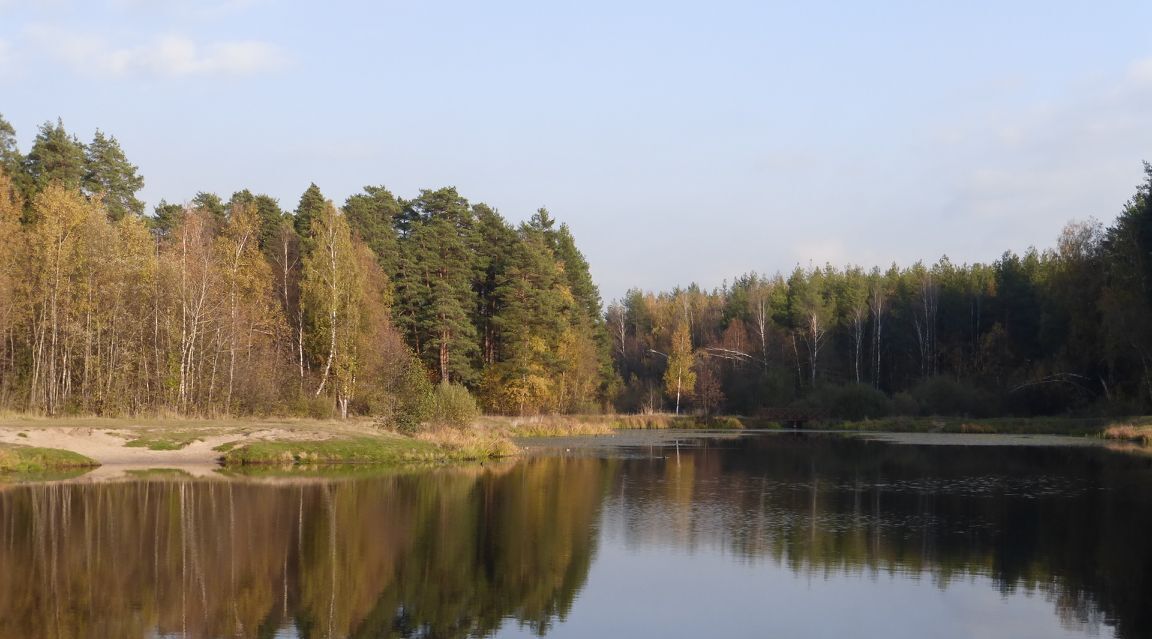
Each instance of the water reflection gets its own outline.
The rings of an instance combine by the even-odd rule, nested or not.
[[[149,481],[115,484],[30,486],[0,491],[0,638],[145,637],[155,634],[191,637],[272,637],[280,628],[302,637],[458,637],[487,635],[509,617],[541,631],[568,609],[586,577],[595,548],[594,525],[613,462],[587,459],[530,461],[510,468],[440,471],[352,481],[275,484],[203,481]]]
[[[784,434],[729,442],[702,441],[676,458],[633,460],[620,473],[620,485],[606,503],[605,520],[617,523],[622,544],[633,550],[658,546],[735,557],[743,561],[785,567],[797,577],[836,579],[851,575],[903,575],[941,590],[977,577],[984,578],[1002,595],[1037,592],[1049,600],[1066,629],[1095,634],[1112,625],[1120,637],[1152,637],[1152,544],[1152,460],[1091,447],[1021,447],[905,446],[831,435]],[[900,602],[888,602],[898,612]]]
[[[1152,615],[1145,604],[1152,592],[1152,458],[1116,454],[1098,448],[960,447],[902,446],[834,436],[773,435],[732,440],[687,442],[678,449],[639,449],[625,456],[539,457],[506,466],[404,473],[342,480],[236,481],[144,480],[126,483],[30,485],[0,489],[0,639],[95,637],[469,637],[518,633],[545,635],[590,616],[620,619],[637,612],[644,593],[614,599],[610,565],[625,566],[628,556],[647,553],[656,559],[647,575],[652,596],[675,608],[699,604],[703,595],[661,583],[689,564],[714,576],[711,596],[737,598],[738,580],[757,575],[783,579],[782,604],[795,607],[812,594],[787,582],[889,578],[945,594],[982,589],[1004,596],[1039,593],[1046,604],[1037,612],[1072,632],[1152,637]],[[644,634],[675,635],[677,629],[652,618]],[[737,622],[747,631],[765,611],[750,607]],[[898,620],[904,603],[878,597],[870,604],[887,607]],[[819,601],[816,605],[832,612],[853,602]],[[812,630],[825,620],[807,619]]]

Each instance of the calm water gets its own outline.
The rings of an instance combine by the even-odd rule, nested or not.
[[[180,637],[837,637],[1152,637],[1152,457],[1081,446],[948,446],[901,444],[833,435],[771,434],[682,440],[678,448],[656,445],[569,451],[496,466],[325,479],[144,480],[109,484],[20,485],[0,488],[0,639]]]

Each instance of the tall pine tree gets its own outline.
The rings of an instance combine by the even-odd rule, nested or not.
[[[110,218],[117,221],[127,215],[142,215],[145,204],[137,198],[136,193],[144,186],[144,179],[139,176],[137,167],[129,162],[115,137],[105,136],[103,132],[97,130],[92,141],[85,149],[85,167],[82,187],[90,197],[100,197]]]

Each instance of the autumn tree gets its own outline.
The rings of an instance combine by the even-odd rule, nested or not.
[[[682,397],[691,397],[695,389],[696,383],[696,373],[694,367],[694,357],[689,327],[687,321],[682,321],[677,324],[672,336],[670,351],[667,355],[667,365],[663,378],[665,392],[670,397],[675,399],[675,413],[679,414]]]
[[[318,216],[312,217],[310,235],[313,247],[303,259],[302,306],[309,320],[311,353],[319,374],[315,395],[320,396],[327,390],[334,396],[341,418],[347,418],[350,401],[354,396],[360,360],[361,307],[363,294],[363,276],[347,220],[329,201]]]

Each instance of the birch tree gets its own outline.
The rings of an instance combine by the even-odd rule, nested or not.
[[[303,264],[302,303],[306,314],[310,319],[312,351],[319,371],[319,378],[314,395],[321,396],[327,389],[333,394],[341,417],[346,419],[355,388],[359,359],[357,350],[361,319],[362,275],[347,222],[341,213],[329,202],[311,222],[312,247]]]

